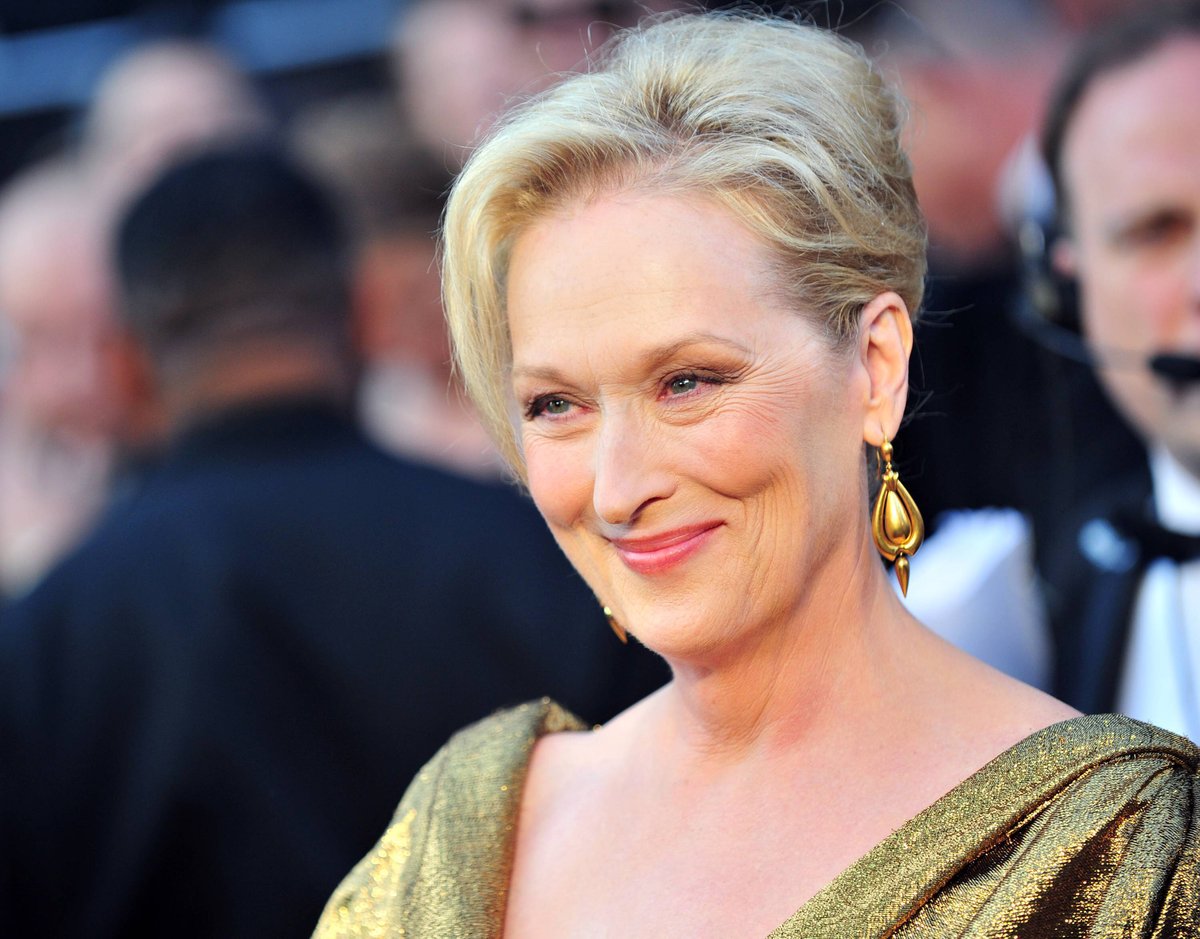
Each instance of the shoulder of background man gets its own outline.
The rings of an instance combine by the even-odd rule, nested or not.
[[[1139,549],[1112,521],[1116,516],[1145,510],[1152,491],[1148,472],[1133,472],[1110,481],[1073,507],[1065,507],[1039,558],[1039,575],[1055,650],[1053,693],[1087,713],[1111,710],[1136,594],[1145,565]]]
[[[1152,486],[1148,469],[1140,467],[1108,480],[1077,500],[1075,504],[1062,507],[1042,540],[1045,547],[1036,561],[1040,576],[1052,589],[1069,590],[1102,574],[1121,573],[1133,568],[1135,559],[1130,547],[1108,521],[1115,514],[1146,510],[1152,495]],[[1052,608],[1055,601],[1053,594],[1050,598]]]

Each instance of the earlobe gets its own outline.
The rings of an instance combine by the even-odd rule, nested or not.
[[[156,371],[143,345],[127,332],[122,331],[109,346],[109,365],[123,415],[122,428],[123,442],[136,447],[152,446],[164,439],[167,433],[167,421]]]
[[[913,343],[912,321],[904,300],[896,293],[890,291],[878,295],[864,307],[861,320],[861,356],[869,383],[869,392],[864,415],[864,440],[874,446],[881,446],[883,439],[894,436],[904,412],[907,395],[909,358]]]
[[[1078,269],[1078,254],[1074,242],[1064,236],[1054,240],[1050,253],[1050,264],[1055,273],[1063,277],[1070,278],[1076,277]]]

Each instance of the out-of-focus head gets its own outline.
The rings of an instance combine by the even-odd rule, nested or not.
[[[1200,357],[1200,109],[1196,108],[1195,90],[1200,87],[1200,4],[1191,2],[1138,10],[1134,15],[1109,22],[1084,42],[1065,71],[1049,109],[1043,140],[1044,153],[1056,184],[1064,237],[1054,251],[1055,264],[1079,282],[1083,328],[1088,341],[1100,350],[1117,349],[1144,361],[1156,353]],[[1148,443],[1164,446],[1194,474],[1200,477],[1200,385],[1175,385],[1125,358],[1099,370],[1100,378],[1120,409]]]
[[[1038,123],[1041,104],[1062,55],[1057,21],[1043,5],[1015,4],[1001,0],[908,0],[902,4],[873,4],[874,19],[862,41],[868,48],[880,50],[880,66],[896,80],[913,111],[904,143],[914,166],[914,181],[929,228],[931,257],[937,270],[968,274],[1005,267],[1010,251],[1003,186],[1016,184],[1013,154]]]
[[[392,97],[361,96],[311,108],[290,124],[290,143],[300,159],[338,195],[352,222],[355,239],[352,292],[355,333],[364,367],[357,398],[363,427],[381,444],[400,454],[474,476],[492,478],[504,468],[453,378],[436,261],[436,234],[451,176],[440,153],[432,153],[403,122]]]
[[[163,386],[186,387],[230,366],[253,372],[257,362],[265,369],[282,350],[301,349],[350,378],[354,368],[349,326],[346,246],[340,221],[325,193],[278,152],[263,148],[214,150],[189,158],[168,170],[130,205],[117,230],[116,257],[122,312],[129,329],[145,347]]]
[[[313,106],[293,120],[289,129],[290,145],[298,160],[331,188],[346,207],[353,234],[359,242],[396,235],[418,234],[434,237],[451,175],[439,157],[424,147],[402,120],[390,99],[373,96],[346,97]]]
[[[506,312],[508,265],[514,242],[535,223],[615,193],[698,196],[720,208],[765,245],[771,258],[771,286],[798,315],[810,315],[832,348],[852,344],[864,305],[885,291],[895,291],[914,314],[920,308],[925,270],[925,231],[900,137],[901,121],[896,100],[858,47],[825,31],[786,21],[736,16],[673,17],[624,34],[592,72],[570,79],[514,111],[472,157],[452,190],[444,231],[444,297],[457,360],[466,385],[507,459],[520,473],[524,462],[511,425],[509,377],[512,355]]]
[[[163,41],[140,46],[116,62],[104,75],[96,91],[86,119],[85,149],[103,174],[121,193],[142,187],[166,164],[200,146],[264,134],[270,127],[270,117],[248,80],[226,56],[212,46],[186,41]]]
[[[435,258],[435,236],[451,175],[440,158],[429,151],[401,122],[391,101],[344,99],[331,105],[312,109],[293,123],[291,141],[300,161],[328,185],[345,207],[356,243],[354,298],[363,353],[370,362],[417,362],[447,377],[449,357]]]
[[[536,93],[580,65],[586,54],[610,38],[615,27],[633,24],[641,7],[628,0],[438,0],[425,0],[414,4],[400,22],[395,45],[397,77],[406,114],[422,139],[457,164],[462,162],[470,146],[516,96]]]
[[[77,438],[107,438],[115,432],[120,410],[110,351],[114,330],[112,291],[107,264],[106,235],[100,206],[74,161],[55,159],[27,170],[10,183],[0,198],[0,314],[7,348],[0,383],[6,414],[41,432]]]

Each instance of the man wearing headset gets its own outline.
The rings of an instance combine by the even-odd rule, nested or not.
[[[1055,691],[1086,711],[1119,710],[1200,740],[1200,96],[1200,3],[1192,2],[1137,13],[1106,25],[1083,44],[1063,74],[1048,111],[1042,147],[1057,189],[1060,236],[1050,249],[1053,267],[1077,283],[1083,341],[1103,387],[1146,446],[1152,483],[1150,491],[1121,483],[1077,517],[1065,516],[1058,544],[1042,563],[1057,646]]]

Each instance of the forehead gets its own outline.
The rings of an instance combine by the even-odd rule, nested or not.
[[[703,196],[620,193],[577,205],[533,223],[516,241],[511,259],[507,289],[509,323],[517,359],[523,344],[536,338],[540,343],[555,329],[568,336],[581,329],[626,328],[635,319],[648,331],[672,319],[706,320],[705,326],[729,324],[744,317],[748,307],[769,304],[772,253],[764,241],[713,200]]]
[[[1148,186],[1169,182],[1177,175],[1200,178],[1200,37],[1169,41],[1139,60],[1099,76],[1084,95],[1065,134],[1063,155],[1064,177],[1073,202],[1116,197],[1113,184],[1132,180]]]

